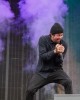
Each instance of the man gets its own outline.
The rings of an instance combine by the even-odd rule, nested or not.
[[[65,94],[72,94],[72,82],[71,80],[65,72],[64,73],[62,66],[63,68],[63,60],[67,50],[67,45],[63,39],[62,40],[63,36],[63,29],[59,23],[55,23],[52,27],[50,31],[50,34],[45,36],[40,37],[39,42],[39,59],[37,67],[37,72],[33,76],[30,82],[28,89],[26,93],[26,100],[33,100],[33,97],[34,95],[37,91],[39,89],[45,85],[49,84],[50,83],[58,83],[64,86],[65,92]]]

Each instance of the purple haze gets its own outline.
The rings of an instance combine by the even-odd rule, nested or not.
[[[12,22],[12,18],[14,17],[14,15],[11,11],[11,9],[8,1],[5,1],[1,0],[0,3],[0,33],[4,33],[4,35],[7,31],[9,31],[10,26],[8,25]],[[6,29],[6,32],[5,31]]]
[[[28,25],[29,29],[29,35],[32,39],[31,40],[32,45],[34,48],[37,44],[40,36],[44,35],[49,34],[49,31],[52,25],[56,22],[58,22],[63,25],[64,21],[64,17],[67,13],[68,8],[66,4],[64,4],[64,0],[33,0],[35,1],[31,0],[22,0],[19,2],[19,6],[21,14],[21,18],[23,18]]]
[[[5,34],[6,36],[9,31],[10,27],[10,23],[12,22],[12,17],[13,19],[14,15],[11,11],[10,5],[9,5],[8,1],[2,0],[0,0],[0,61],[2,61],[3,57],[4,45],[4,41],[2,39],[3,36],[4,38]]]
[[[62,25],[65,26],[63,25],[64,23],[64,16],[66,16],[68,9],[67,5],[64,2],[64,0],[21,0],[19,3],[20,13],[20,17],[25,20],[25,24],[26,23],[29,30],[28,30],[29,32],[24,35],[26,41],[28,36],[29,37],[30,37],[31,40],[28,41],[32,43],[31,44],[34,49],[37,48],[37,44],[40,37],[40,36],[49,34],[50,29],[52,25],[56,22],[58,22]],[[32,68],[32,70],[35,69],[36,64],[33,64],[32,66],[32,59],[31,62],[29,60],[29,64],[28,62],[26,66],[28,67],[26,68],[29,72]],[[37,50],[36,51],[35,49],[36,53],[38,53]],[[30,59],[32,56],[32,54],[29,55],[31,55]],[[36,62],[38,61],[33,61]]]

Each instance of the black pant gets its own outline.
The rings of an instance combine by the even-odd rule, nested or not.
[[[49,83],[54,83],[52,82],[57,83],[58,83],[64,86],[65,92],[65,94],[72,94],[72,82],[66,73],[62,70],[57,70],[59,71],[56,71],[52,73],[46,78],[45,78],[38,74],[34,74],[31,80],[27,90],[26,93],[26,100],[33,100],[33,97],[34,95],[37,91],[39,89],[45,85],[47,85]]]

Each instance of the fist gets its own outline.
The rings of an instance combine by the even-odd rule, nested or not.
[[[55,47],[56,53],[63,53],[65,49],[63,45],[59,44],[58,43]]]

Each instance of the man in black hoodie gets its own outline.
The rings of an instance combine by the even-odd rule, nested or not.
[[[39,59],[37,67],[37,71],[36,72],[33,76],[31,80],[28,88],[26,92],[26,100],[33,100],[33,97],[34,95],[37,91],[39,89],[45,85],[49,84],[50,83],[58,83],[64,86],[65,92],[65,94],[72,94],[72,82],[68,75],[64,72],[63,67],[63,60],[65,56],[67,50],[67,46],[66,42],[62,39],[63,37],[63,30],[62,26],[58,23],[56,23],[51,27],[50,32],[50,34],[45,36],[41,36],[39,40]]]

